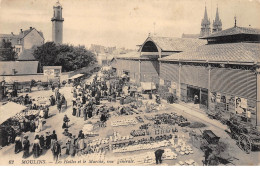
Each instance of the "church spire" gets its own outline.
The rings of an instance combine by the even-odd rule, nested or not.
[[[201,37],[206,36],[207,36],[211,33],[210,28],[210,19],[208,18],[207,9],[205,5],[205,7],[204,18],[202,19],[201,26],[201,30],[200,35]]]
[[[204,18],[204,20],[208,20],[207,9],[205,5]]]
[[[213,20],[213,27],[212,32],[214,32],[212,33],[217,32],[222,30],[222,23],[219,17],[218,7],[217,5],[216,14],[215,20]]]

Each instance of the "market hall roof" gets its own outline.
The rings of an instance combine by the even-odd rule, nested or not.
[[[239,35],[243,34],[250,35],[260,35],[260,29],[255,28],[241,27],[236,27],[238,26],[234,27],[224,30],[214,33],[208,36],[203,37],[200,39],[208,39],[212,38],[223,37],[233,35]]]
[[[165,37],[149,36],[143,44],[141,50],[143,53],[144,49],[144,48],[148,42],[152,42],[159,48],[163,51],[170,52],[178,52],[185,51],[198,46],[207,44],[206,43],[206,41],[204,40],[188,38],[183,38],[169,37]]]
[[[115,58],[116,59],[140,59],[140,52],[136,51],[132,51],[134,52],[131,52],[123,54],[115,55],[113,59]]]
[[[158,60],[165,61],[170,61],[191,62],[212,63],[219,63],[240,64],[253,64],[260,63],[260,43],[228,43],[224,44],[212,44],[200,46],[193,50],[179,53],[173,54],[164,58]]]

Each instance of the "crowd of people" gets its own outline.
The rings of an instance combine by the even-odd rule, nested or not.
[[[42,133],[41,135],[36,134],[32,144],[30,142],[27,135],[24,136],[22,140],[22,138],[20,135],[16,136],[15,141],[15,153],[19,153],[19,152],[23,151],[23,158],[26,158],[30,156],[31,155],[33,155],[34,158],[38,158],[39,156],[43,154],[44,150],[47,150],[51,148],[51,152],[52,150],[54,160],[57,160],[59,155],[61,155],[61,148],[60,144],[57,140],[57,135],[55,131],[54,129],[52,134],[51,135],[49,131],[46,132],[45,137]],[[30,147],[31,149],[33,151],[30,151]]]
[[[89,119],[90,118],[94,115],[100,115],[100,117],[101,121],[105,122],[106,120],[106,116],[105,111],[99,110],[97,110],[96,106],[100,105],[100,101],[103,99],[107,99],[110,101],[116,101],[116,98],[122,94],[122,92],[123,82],[113,83],[108,84],[104,81],[100,81],[102,80],[96,76],[95,76],[90,84],[86,84],[83,86],[77,85],[72,88],[73,100],[72,99],[73,108],[72,115],[77,117],[81,117],[85,120]]]
[[[9,139],[11,143],[15,143],[15,148],[14,152],[17,153],[23,151],[23,158],[26,158],[32,155],[36,158],[44,154],[47,150],[51,149],[55,162],[61,155],[62,149],[66,149],[65,155],[72,156],[91,153],[95,152],[95,148],[88,145],[86,141],[86,136],[81,129],[77,137],[69,132],[69,124],[70,120],[68,116],[64,115],[62,127],[64,130],[63,134],[67,137],[65,143],[61,144],[62,142],[58,140],[55,129],[51,135],[49,131],[46,131],[45,135],[41,134],[44,129],[45,119],[49,118],[49,108],[33,104],[27,93],[22,104],[28,105],[31,110],[39,109],[39,115],[35,116],[27,116],[19,120],[19,122],[21,133],[14,135],[10,129],[10,135]],[[73,110],[71,115],[76,117],[81,118],[85,121],[95,116],[99,116],[101,123],[105,124],[108,118],[108,110],[99,106],[102,99],[107,99],[105,100],[116,102],[117,97],[123,97],[123,91],[124,81],[120,79],[115,82],[110,82],[102,81],[102,79],[95,76],[90,84],[76,84],[72,89],[73,101],[72,99]],[[67,105],[66,99],[64,95],[60,93],[59,88],[52,88],[54,95],[51,95],[49,99],[51,107],[57,105],[57,110],[61,113],[62,105]],[[34,140],[31,144],[28,135],[22,136],[22,132],[35,132]]]

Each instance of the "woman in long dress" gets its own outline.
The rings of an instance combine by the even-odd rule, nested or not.
[[[16,136],[15,141],[15,154],[20,153],[18,152],[22,151],[22,143],[21,138],[18,134],[18,136]]]
[[[46,132],[45,138],[46,142],[45,143],[46,149],[49,149],[51,146],[51,136],[49,132]]]
[[[75,105],[73,105],[73,110],[72,115],[75,116],[76,116],[77,106]]]
[[[28,140],[28,136],[25,136],[24,138],[25,140],[23,142],[23,149],[24,151],[23,158],[27,158],[29,155],[30,141]]]
[[[41,131],[43,130],[43,121],[41,117],[38,119],[38,130]]]
[[[36,126],[35,127],[35,122],[36,121],[32,120],[30,122],[30,130],[31,132],[35,132]]]
[[[33,148],[32,149],[34,158],[38,158],[39,157],[41,153],[41,149],[40,144],[39,135],[36,135],[33,145]]]
[[[81,154],[83,150],[84,150],[85,146],[85,144],[84,137],[81,137],[78,142],[78,148],[80,152]]]
[[[80,117],[81,113],[80,103],[79,105],[78,103],[77,107],[76,116],[79,117]]]

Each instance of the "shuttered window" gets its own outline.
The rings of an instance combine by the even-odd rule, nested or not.
[[[180,73],[181,79],[180,77],[181,83],[185,83],[185,84],[194,86],[204,88],[208,88],[208,69],[206,67],[200,66],[183,65],[182,67],[181,65],[181,75]]]
[[[179,81],[179,66],[178,64],[174,64],[162,62],[161,64],[160,71],[160,78],[164,80],[174,81],[176,83],[180,82]]]
[[[241,97],[248,99],[256,100],[256,76],[253,71],[237,69],[212,68],[211,73],[211,91],[214,92],[227,93],[225,94],[233,95]]]

